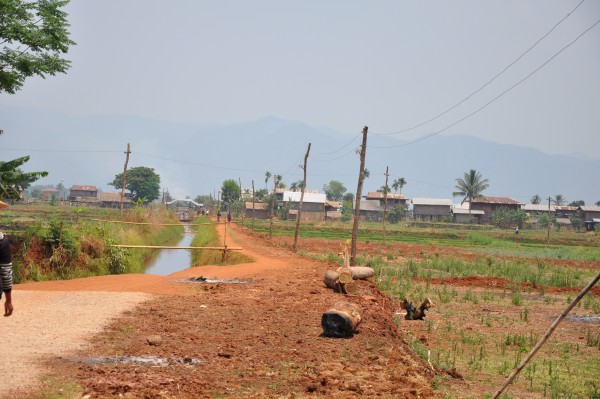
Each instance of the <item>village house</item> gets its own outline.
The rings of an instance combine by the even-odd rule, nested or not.
[[[432,221],[441,220],[446,217],[451,216],[452,208],[452,200],[448,199],[413,198],[411,201],[413,205],[413,216],[415,220],[426,221]]]
[[[318,221],[323,221],[325,218],[325,214],[326,194],[305,191],[302,199],[301,220]],[[300,206],[301,192],[295,191],[284,191],[282,198],[282,205],[288,203],[290,206],[288,217],[291,220],[296,220]]]
[[[517,211],[521,209],[522,203],[516,200],[506,197],[489,197],[481,196],[471,200],[470,207],[471,210],[480,210],[485,213],[481,217],[481,223],[489,223],[493,212],[504,211],[511,211],[509,210]]]
[[[364,199],[360,199],[360,220],[371,221],[375,221],[379,222],[383,221],[384,208],[383,207],[378,199],[372,200]]]
[[[580,217],[582,224],[586,229],[588,231],[593,231],[597,230],[600,223],[600,206],[594,205],[589,206],[585,205],[579,207]]]
[[[481,219],[484,214],[484,212],[480,210],[473,210],[463,204],[464,205],[453,205],[452,208],[453,221],[456,223],[475,223],[479,224]]]
[[[40,199],[44,201],[49,201],[53,199],[54,198],[58,199],[59,195],[59,190],[55,188],[51,187],[43,189],[40,195]]]
[[[121,196],[121,192],[100,192],[97,197],[98,201],[98,205],[101,207],[110,208],[120,208]],[[132,208],[132,203],[131,198],[127,197],[123,197],[123,208]]]
[[[245,202],[244,205],[245,210],[244,214],[246,218],[255,219],[269,219],[270,215],[269,203],[249,202]]]
[[[325,219],[328,220],[340,220],[342,216],[341,208],[342,204],[341,202],[335,201],[326,201],[325,204]]]
[[[378,200],[383,210],[384,206],[384,202],[387,202],[387,208],[389,210],[396,205],[400,204],[405,208],[407,207],[407,203],[408,199],[402,194],[391,193],[387,192],[387,201],[386,201],[384,193],[380,192],[368,192],[365,197],[366,200]]]
[[[99,203],[97,196],[99,192],[95,186],[81,185],[73,185],[70,189],[68,199],[70,202],[74,202],[80,205],[85,205],[89,206],[92,205],[98,205]]]

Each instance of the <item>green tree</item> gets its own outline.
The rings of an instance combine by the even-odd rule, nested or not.
[[[130,191],[133,202],[137,202],[140,199],[150,202],[159,198],[160,196],[160,176],[156,174],[153,168],[139,166],[141,167],[134,167],[127,170],[126,185],[126,189]],[[117,189],[122,189],[123,185],[123,174],[121,173],[116,175],[113,181],[107,184],[113,186]]]
[[[536,194],[530,199],[531,204],[540,204],[541,202],[541,197],[537,194]]]
[[[353,213],[353,200],[348,201],[344,200],[341,211],[341,221],[347,222],[348,221],[352,219]]]
[[[228,206],[239,200],[241,194],[241,190],[237,182],[233,179],[230,179],[223,181],[221,189],[222,195],[221,199],[224,204]]]
[[[468,200],[469,203],[469,220],[471,217],[471,203],[473,199],[479,197],[483,191],[489,187],[488,180],[483,178],[479,172],[473,169],[468,172],[465,172],[462,179],[456,179],[456,183],[455,187],[458,191],[452,192],[453,196],[462,196],[461,204]]]
[[[265,188],[268,192],[268,182],[272,175],[271,172],[267,171],[265,173]]]
[[[326,195],[327,200],[332,201],[342,201],[343,197],[347,190],[345,186],[339,181],[331,180],[329,183],[323,186],[323,189]]]
[[[403,178],[397,178],[396,180],[395,178],[392,184],[392,188],[394,189],[394,192],[396,192],[399,190],[401,194],[401,192],[402,188],[407,184],[406,180]]]
[[[68,4],[69,0],[43,0],[33,1],[11,0],[1,0],[0,5],[0,43],[4,46],[0,51],[0,92],[7,92],[13,94],[22,88],[26,78],[36,75],[43,78],[47,75],[53,76],[59,73],[66,73],[71,62],[65,59],[61,55],[68,53],[69,46],[76,45],[69,37],[67,18],[67,14],[60,9]]]
[[[349,192],[343,195],[343,202],[349,202],[353,203],[354,201],[354,194]]]
[[[0,161],[0,199],[13,199],[17,200],[21,198],[23,191],[33,182],[48,175],[48,172],[24,172],[19,168],[31,158],[28,156],[24,156],[11,161]]]
[[[558,194],[550,201],[554,204],[558,206],[562,206],[566,204],[567,200],[560,194]]]
[[[405,210],[404,206],[400,204],[395,204],[389,212],[387,216],[388,221],[393,224],[399,223],[403,219],[405,214]]]
[[[463,197],[461,204],[468,200],[470,208],[470,202],[475,198],[479,197],[483,191],[489,187],[488,180],[483,178],[479,172],[473,169],[469,170],[471,171],[464,173],[463,179],[456,179],[456,183],[455,187],[458,191],[451,193],[455,196],[459,196]]]
[[[572,201],[570,204],[569,202],[569,206],[577,207],[584,206],[585,204],[584,200],[578,200],[576,201]]]
[[[600,201],[598,201],[594,204],[597,206],[600,206]]]

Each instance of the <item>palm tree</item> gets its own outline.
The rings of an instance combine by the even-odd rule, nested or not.
[[[269,180],[272,175],[269,171],[266,171],[265,174],[265,185],[268,192],[268,187],[267,185]]]
[[[535,194],[531,199],[531,204],[540,204],[541,202],[541,197],[537,194]]]
[[[560,206],[562,206],[566,204],[566,198],[564,198],[561,194],[557,194],[552,201],[555,205]]]
[[[292,192],[296,192],[298,190],[298,186],[297,182],[294,182],[290,184],[290,189]]]
[[[483,191],[489,187],[488,180],[482,178],[482,175],[478,171],[471,169],[470,171],[465,173],[462,179],[456,179],[456,183],[455,187],[458,191],[451,193],[455,196],[462,196],[463,198],[461,204],[468,200],[469,204],[469,213],[471,210],[471,203],[473,199],[479,197]]]
[[[407,184],[406,180],[403,178],[397,178],[399,179],[395,179],[392,184],[392,188],[393,188],[395,192],[399,189],[401,194],[401,192],[402,188]]]

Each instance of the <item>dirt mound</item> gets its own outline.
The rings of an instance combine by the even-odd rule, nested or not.
[[[60,359],[54,358],[47,364],[51,371],[62,378],[74,380],[92,397],[162,397],[192,398],[203,397],[331,397],[426,398],[437,397],[428,384],[432,375],[429,366],[413,356],[399,334],[393,315],[397,308],[372,282],[360,281],[357,295],[343,296],[323,287],[322,278],[329,265],[301,257],[237,226],[233,226],[227,233],[255,262],[236,266],[191,268],[167,277],[151,276],[95,278],[92,285],[101,290],[134,290],[156,294],[152,299],[123,314],[100,334],[96,334],[85,349]],[[354,336],[348,340],[322,337],[321,315],[341,298],[356,304],[363,310],[363,320]],[[88,284],[81,282],[61,282],[59,290],[70,290]],[[228,279],[244,280],[245,284],[227,284]],[[57,289],[53,284],[45,284],[44,289]],[[213,277],[224,282],[211,283]],[[190,277],[207,277],[193,281]]]

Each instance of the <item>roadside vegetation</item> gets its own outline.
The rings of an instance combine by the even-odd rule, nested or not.
[[[237,251],[228,251],[224,257],[224,251],[220,250],[210,250],[191,250],[192,266],[215,265],[228,265],[253,262],[253,260]],[[191,245],[201,247],[223,247],[224,245],[217,232],[217,223],[206,216],[200,216],[193,221],[195,235]],[[228,228],[227,233],[229,236],[227,242],[231,242],[233,232]]]
[[[544,334],[555,319],[582,289],[600,270],[600,236],[569,231],[552,231],[549,240],[546,230],[522,230],[517,240],[512,231],[488,226],[449,226],[445,224],[404,223],[386,226],[385,239],[381,224],[363,223],[359,235],[358,264],[373,267],[375,271],[375,283],[398,304],[397,322],[411,348],[438,372],[433,385],[443,398],[489,398]],[[502,398],[522,398],[526,397],[594,399],[600,397],[600,384],[596,378],[600,369],[600,289],[588,293],[504,394]],[[351,224],[337,223],[303,223],[300,232],[300,254],[340,264],[339,245],[351,236]],[[405,321],[399,305],[405,297],[417,304],[429,297],[435,304],[423,321]],[[273,241],[289,248],[294,229],[294,222],[276,221],[273,225]],[[269,229],[268,221],[244,221],[259,232],[267,234]]]
[[[156,251],[151,249],[129,249],[110,246],[114,244],[147,245],[159,245],[172,244],[179,239],[184,227],[180,225],[163,226],[164,223],[178,223],[172,213],[161,207],[137,207],[125,211],[122,217],[117,210],[112,210],[93,208],[68,208],[48,206],[37,207],[25,206],[14,206],[2,212],[0,223],[5,232],[9,234],[17,251],[14,258],[14,278],[16,283],[35,281],[78,278],[91,276],[127,273],[142,273],[146,265]]]

